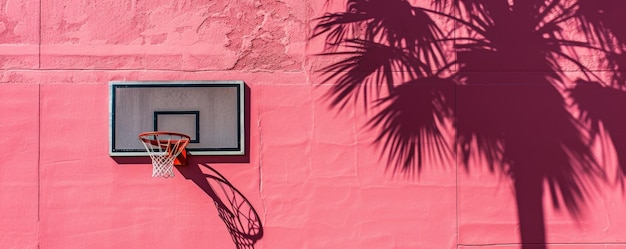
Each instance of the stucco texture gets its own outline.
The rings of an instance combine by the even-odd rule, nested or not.
[[[543,77],[542,68],[527,67],[513,72],[492,61],[458,78],[462,80],[436,89],[452,107],[452,116],[435,122],[446,149],[431,139],[420,145],[435,149],[425,154],[419,170],[414,161],[406,170],[397,167],[398,152],[385,144],[385,135],[395,130],[378,115],[389,109],[387,103],[363,102],[363,96],[377,96],[372,92],[348,100],[344,106],[333,105],[339,80],[328,75],[346,73],[347,68],[327,68],[350,54],[318,55],[329,51],[323,34],[312,38],[324,14],[346,11],[345,1],[307,0],[168,1],[0,0],[0,248],[49,249],[96,248],[274,248],[366,248],[485,249],[543,248],[608,249],[626,248],[626,226],[623,163],[619,160],[626,137],[626,119],[620,114],[626,101],[622,80],[617,87],[588,85],[571,94],[576,79],[586,75],[581,66],[603,79],[624,68],[608,66],[598,50],[581,50],[575,59],[560,58],[559,87],[530,83],[498,84],[491,79]],[[248,150],[244,157],[192,156],[188,165],[176,169],[174,179],[151,179],[151,165],[147,158],[128,160],[109,157],[109,82],[146,80],[243,80],[248,87],[247,134]],[[217,170],[247,199],[262,223],[262,236],[255,238],[254,246],[236,244],[200,176],[211,173],[209,166]],[[575,169],[555,167],[556,171],[594,172],[595,180],[575,175],[568,189],[551,187],[547,177],[539,182],[539,213],[531,213],[532,222],[519,222],[526,195],[513,165],[519,161],[576,165]],[[560,116],[591,118],[572,94],[586,96],[603,115],[599,122],[581,123],[574,135]],[[468,33],[443,16],[430,14],[449,37],[462,37]],[[430,83],[398,91],[381,88],[379,99],[398,93],[435,91]],[[465,60],[452,42],[444,42],[444,52],[452,62]],[[391,1],[431,8],[431,2],[450,4],[454,1]],[[564,148],[566,159],[551,155],[555,138]],[[495,136],[497,141],[489,154],[476,152]],[[450,75],[463,71],[464,62],[443,69]],[[568,199],[561,194],[580,190],[584,198]],[[567,150],[585,137],[583,152]],[[569,30],[565,37],[581,37],[584,30]],[[411,101],[402,108],[419,110],[419,101]],[[396,79],[412,74],[393,69]],[[596,162],[591,169],[575,158]],[[555,96],[563,99],[562,104],[549,102]],[[603,95],[603,90],[616,90],[616,94]],[[533,225],[546,231],[534,234]],[[409,117],[406,124],[422,123]],[[361,84],[377,86],[373,80]]]

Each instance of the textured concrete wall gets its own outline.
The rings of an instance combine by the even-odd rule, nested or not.
[[[83,0],[46,1],[26,0],[0,0],[0,230],[0,248],[236,248],[210,197],[194,182],[180,175],[170,180],[152,179],[147,162],[121,163],[108,155],[108,81],[116,80],[244,80],[250,89],[249,162],[228,163],[218,158],[191,158],[192,166],[205,170],[202,165],[214,166],[245,195],[259,214],[264,227],[264,235],[254,248],[500,248],[520,248],[519,226],[512,180],[480,163],[468,173],[457,163],[459,159],[428,165],[419,176],[394,175],[386,169],[388,163],[373,142],[379,133],[363,127],[372,114],[350,106],[340,112],[330,108],[324,97],[330,85],[318,85],[322,78],[316,71],[333,59],[309,55],[322,51],[320,40],[307,41],[317,16],[342,4],[325,6],[326,0],[150,1],[122,0],[89,1]],[[618,185],[600,185],[586,201],[581,216],[573,218],[566,212],[555,209],[546,195],[544,205],[547,240],[551,248],[626,248],[626,217],[623,213],[626,199]],[[599,144],[593,152],[614,163],[616,152]],[[463,107],[462,96],[457,106]]]

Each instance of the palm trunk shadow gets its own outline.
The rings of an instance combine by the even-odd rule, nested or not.
[[[522,248],[525,249],[527,248],[540,249],[546,248],[545,219],[543,211],[543,182],[541,178],[534,174],[530,174],[526,176],[518,175],[514,182],[516,204],[518,216],[518,220],[520,232],[520,239],[523,243]]]
[[[567,110],[563,96],[546,79],[527,77],[517,75],[507,81],[511,82],[527,81],[533,84],[459,86],[458,93],[457,128],[460,148],[467,157],[487,156],[492,169],[499,168],[501,172],[506,172],[513,179],[520,229],[520,238],[525,248],[535,248],[546,243],[545,230],[545,220],[543,211],[544,190],[547,186],[554,208],[568,210],[575,218],[580,216],[586,195],[594,180],[603,175],[595,161],[589,146],[588,138],[584,136],[577,120]],[[467,168],[472,160],[464,158]],[[498,79],[497,82],[507,82],[506,79]],[[488,77],[482,73],[479,77]]]

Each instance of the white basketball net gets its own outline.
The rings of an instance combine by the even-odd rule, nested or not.
[[[150,156],[152,161],[153,170],[152,173],[152,177],[162,177],[166,178],[170,177],[174,177],[173,167],[175,159],[179,156],[189,142],[189,138],[184,135],[172,133],[173,134],[162,134],[144,133],[139,137]]]

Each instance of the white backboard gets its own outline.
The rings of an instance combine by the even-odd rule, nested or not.
[[[245,137],[244,124],[244,81],[111,81],[110,89],[110,156],[143,156],[148,155],[137,137],[141,132],[154,131],[169,131],[187,134],[191,137],[191,141],[187,148],[190,155],[245,155],[244,146]]]

